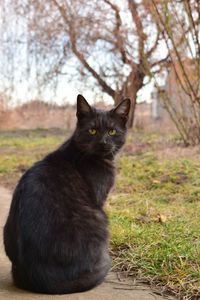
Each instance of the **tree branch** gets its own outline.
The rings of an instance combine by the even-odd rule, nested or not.
[[[160,21],[162,25],[165,30],[165,31],[173,46],[173,51],[174,49],[180,67],[186,82],[188,85],[189,89],[191,93],[189,93],[192,98],[194,102],[194,99],[197,99],[197,96],[189,79],[185,69],[181,60],[181,59],[180,55],[177,49],[177,46],[175,42],[174,38],[169,29],[166,25],[159,11],[155,0],[151,0],[153,5],[154,5],[155,10]],[[177,78],[179,78],[178,73],[177,73],[175,65],[173,64],[176,74],[177,74]],[[166,41],[166,45],[168,46],[167,38],[166,38],[164,34],[164,37]],[[173,63],[173,58],[172,61]],[[186,92],[187,93],[188,95],[188,92]]]
[[[82,53],[78,50],[76,42],[76,34],[73,25],[73,21],[69,20],[66,15],[65,11],[62,6],[59,5],[57,1],[58,0],[53,0],[51,1],[55,4],[59,11],[63,19],[68,26],[69,28],[69,32],[68,32],[71,44],[71,47],[72,51],[81,63],[92,75],[98,82],[104,91],[112,97],[114,98],[115,94],[115,92],[102,78],[95,70],[87,61]]]
[[[126,50],[125,50],[124,45],[125,43],[122,34],[121,26],[122,28],[122,22],[118,6],[112,3],[108,0],[103,0],[105,3],[109,5],[114,12],[115,16],[116,24],[113,34],[116,38],[116,42],[114,43],[116,47],[120,52],[123,63],[132,64],[132,62],[127,56]]]
[[[147,51],[146,56],[148,58],[151,56],[156,49],[158,45],[158,42],[160,38],[160,34],[159,30],[157,30],[157,34],[154,45],[153,45],[149,51]]]
[[[138,37],[139,45],[139,61],[141,62],[143,61],[144,53],[144,44],[147,38],[146,34],[144,33],[143,26],[141,19],[138,12],[138,4],[136,4],[135,0],[128,0],[128,3],[129,7],[132,17],[133,21],[135,24]]]
[[[165,58],[161,59],[160,60],[155,62],[151,64],[151,68],[153,68],[155,66],[159,65],[159,66],[164,64],[165,65],[169,63],[169,61],[168,61],[170,57],[169,53]]]

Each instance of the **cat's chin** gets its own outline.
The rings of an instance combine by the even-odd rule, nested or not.
[[[97,151],[93,153],[95,154],[94,155],[100,158],[105,159],[114,159],[115,155],[116,155],[116,151]]]
[[[110,145],[105,146],[101,145],[101,146],[99,145],[95,147],[94,147],[91,145],[82,144],[81,146],[79,143],[78,147],[80,152],[82,153],[83,157],[87,157],[88,158],[89,156],[93,157],[97,157],[101,159],[109,159],[113,160],[116,155],[119,151],[121,147],[121,145],[116,147],[117,146],[112,145],[108,146]]]

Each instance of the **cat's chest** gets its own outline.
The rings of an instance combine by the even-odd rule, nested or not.
[[[112,186],[113,186],[115,177],[115,170],[114,166],[112,162],[106,161],[98,162],[90,161],[83,165],[81,169],[82,175],[87,182],[89,186],[92,190],[98,203],[103,203],[106,199],[108,193]]]

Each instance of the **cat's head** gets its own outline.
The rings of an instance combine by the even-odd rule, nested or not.
[[[130,100],[128,99],[123,100],[118,106],[110,110],[106,111],[96,109],[93,107],[91,107],[82,95],[78,95],[77,100],[77,126],[75,132],[75,139],[78,146],[84,153],[89,154],[93,154],[104,157],[112,157],[122,146],[124,144],[127,130],[126,125],[128,119],[128,115],[130,110]]]

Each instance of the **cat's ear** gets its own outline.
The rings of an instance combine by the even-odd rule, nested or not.
[[[91,107],[83,96],[79,94],[77,97],[77,114],[76,112],[77,117],[81,117],[80,116],[91,112],[92,110],[92,108]]]
[[[117,107],[112,110],[112,113],[117,116],[121,118],[122,119],[126,122],[128,120],[128,116],[130,111],[131,103],[130,99],[127,98],[123,100]]]

